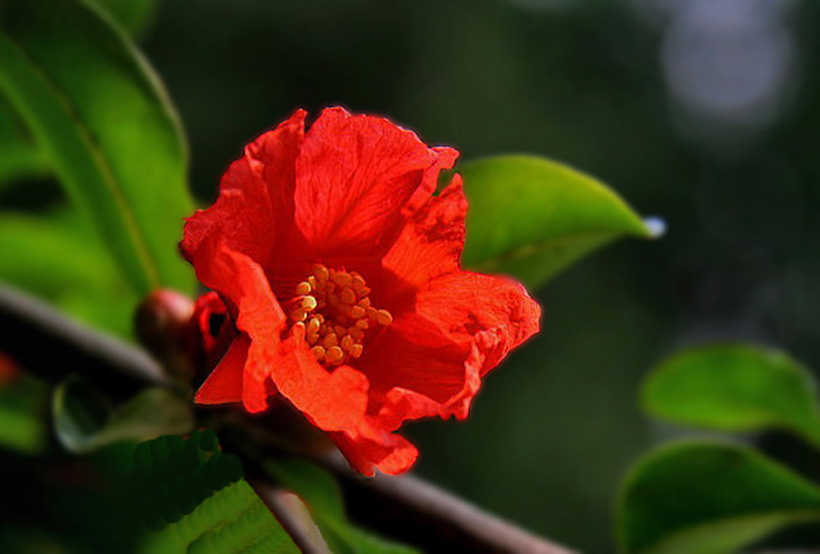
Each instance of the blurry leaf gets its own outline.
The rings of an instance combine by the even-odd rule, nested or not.
[[[268,462],[265,468],[277,481],[300,496],[307,505],[326,542],[335,554],[417,554],[419,550],[388,541],[357,528],[350,524],[345,513],[342,493],[334,477],[319,466],[303,460],[291,459],[275,459]]]
[[[691,349],[675,355],[656,368],[645,384],[642,393],[642,400],[646,411],[656,417],[677,423],[706,427],[726,431],[744,431],[777,428],[792,431],[820,447],[820,411],[817,406],[816,385],[809,371],[783,352],[742,344],[719,344]]]
[[[73,202],[94,225],[139,295],[161,285],[191,293],[193,286],[192,272],[177,254],[176,244],[181,234],[182,218],[191,211],[191,201],[186,190],[186,150],[178,121],[163,89],[143,58],[120,32],[113,28],[94,6],[80,0],[10,0],[0,3],[0,86],[36,138]]]
[[[48,387],[38,379],[25,373],[20,374],[0,384],[0,446],[30,455],[42,453],[47,443],[48,435],[47,423]]]
[[[55,432],[61,444],[67,449],[76,453],[90,452],[104,446],[126,440],[139,441],[167,434],[183,434],[191,431],[194,426],[193,416],[187,403],[165,388],[147,388],[118,409],[112,409],[108,401],[82,380],[78,378],[69,378],[56,388],[52,402]]]
[[[633,469],[623,486],[617,508],[617,529],[622,551],[629,554],[647,553],[660,554],[728,554],[785,526],[820,519],[820,489],[784,467],[747,448],[728,444],[704,442],[687,442],[666,446],[650,454]]]
[[[87,225],[77,217],[67,213],[57,213],[39,216],[0,212],[0,280],[37,295],[45,299],[84,322],[127,337],[131,335],[133,313],[139,299],[123,280],[121,272],[107,253],[99,239]]]
[[[48,168],[44,155],[35,143],[33,138],[3,94],[0,91],[0,189],[5,185],[19,179],[33,176],[38,177],[47,174]]]
[[[470,204],[467,222],[468,233],[463,259],[464,267],[491,273],[500,273],[514,276],[533,289],[540,286],[560,271],[589,252],[621,236],[630,235],[645,238],[655,237],[659,231],[643,221],[611,190],[592,178],[549,160],[530,156],[517,155],[493,157],[467,163],[458,167],[457,171],[463,176],[465,192]]]
[[[151,20],[157,8],[157,0],[94,0],[94,2],[103,8],[132,36],[139,36]]]
[[[214,432],[201,431],[184,440],[177,437],[164,437],[139,445],[134,455],[136,465],[132,480],[135,492],[134,499],[142,508],[148,526],[153,530],[147,532],[136,551],[139,554],[184,554],[196,552],[210,552],[222,554],[265,552],[281,554],[299,554],[298,549],[267,508],[242,477],[242,468],[237,457],[221,453]]]

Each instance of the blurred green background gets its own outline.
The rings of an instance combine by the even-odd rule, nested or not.
[[[461,0],[436,1],[344,0],[170,0],[161,2],[140,43],[165,82],[183,120],[191,146],[191,182],[201,203],[212,201],[220,175],[248,141],[301,106],[313,110],[338,103],[356,111],[382,113],[416,131],[429,143],[457,146],[465,160],[504,152],[528,152],[564,161],[607,182],[641,213],[663,216],[669,231],[660,242],[621,241],[571,268],[538,293],[545,310],[542,334],[490,375],[467,423],[420,422],[408,429],[423,451],[417,472],[488,509],[554,539],[589,552],[610,551],[612,506],[617,485],[629,463],[669,431],[653,427],[637,409],[637,387],[648,366],[681,346],[702,340],[730,338],[777,344],[811,367],[820,367],[816,319],[820,311],[819,225],[810,214],[820,212],[820,163],[817,159],[820,110],[820,3],[794,0]],[[40,204],[51,189],[45,182],[28,193],[14,192],[15,205]]]

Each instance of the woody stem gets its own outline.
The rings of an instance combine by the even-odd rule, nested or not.
[[[322,463],[337,476],[344,490],[348,508],[353,519],[421,548],[428,553],[470,552],[492,554],[573,554],[570,550],[529,533],[479,509],[423,480],[412,476],[363,478],[354,474],[339,457],[321,459]],[[29,371],[54,384],[74,372],[82,374],[100,390],[115,399],[125,399],[147,386],[176,386],[159,365],[142,350],[75,323],[38,300],[0,284],[0,352],[7,353]],[[281,519],[289,519],[286,504],[272,492],[273,497],[263,498]],[[306,544],[301,547],[307,552],[323,552]],[[266,485],[256,485],[258,491],[271,491]]]

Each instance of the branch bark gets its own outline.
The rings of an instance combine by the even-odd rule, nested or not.
[[[79,373],[89,379],[102,391],[117,399],[123,399],[149,385],[173,386],[173,382],[156,362],[143,351],[107,335],[92,330],[70,319],[38,300],[0,283],[0,350],[9,354],[22,366],[50,382],[58,382],[72,373]]]
[[[421,479],[412,476],[363,478],[351,471],[339,455],[319,460],[340,480],[352,519],[404,542],[421,548],[428,554],[463,552],[475,554],[573,554],[570,550],[541,538],[483,511]],[[100,389],[116,398],[126,398],[148,385],[174,387],[174,383],[156,362],[139,349],[75,323],[38,300],[0,284],[0,350],[9,354],[28,370],[51,382],[56,382],[73,372],[81,373]],[[323,554],[322,546],[300,522],[284,492],[259,482],[254,482],[257,491],[286,529],[293,534],[306,554]]]

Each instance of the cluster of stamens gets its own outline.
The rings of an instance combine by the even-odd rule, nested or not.
[[[296,286],[295,296],[291,302],[289,316],[296,326],[303,326],[305,339],[318,361],[328,366],[337,366],[351,359],[357,359],[363,354],[364,340],[369,331],[377,326],[389,326],[392,322],[392,316],[388,310],[373,308],[369,296],[371,290],[358,272],[330,269],[321,264],[316,264],[307,279]]]

